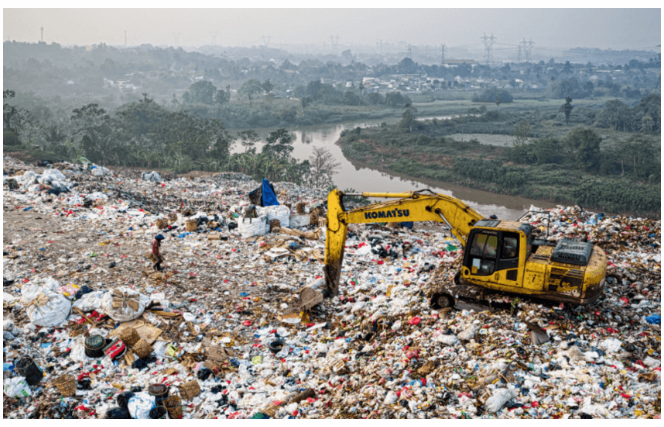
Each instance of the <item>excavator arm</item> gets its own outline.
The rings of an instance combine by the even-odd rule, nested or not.
[[[337,295],[348,225],[355,223],[374,223],[420,221],[432,221],[443,222],[449,226],[452,233],[461,243],[465,247],[467,237],[472,226],[484,217],[459,199],[425,190],[415,192],[397,193],[371,193],[351,194],[364,197],[385,198],[396,198],[397,200],[381,202],[348,211],[343,206],[343,192],[336,189],[328,193],[327,224],[324,273],[327,290],[332,295]]]

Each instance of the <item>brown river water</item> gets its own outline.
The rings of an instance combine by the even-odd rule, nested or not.
[[[358,127],[379,126],[381,122],[394,123],[400,119],[393,118],[384,120],[370,121],[363,121],[289,128],[289,132],[295,137],[293,157],[299,160],[304,160],[310,158],[314,147],[326,147],[341,164],[339,171],[333,178],[334,184],[343,190],[351,188],[359,192],[365,191],[372,192],[400,192],[430,189],[435,192],[455,197],[462,200],[478,212],[486,217],[495,214],[501,219],[514,220],[524,214],[532,205],[542,208],[553,208],[556,204],[514,196],[501,195],[447,183],[400,177],[369,168],[356,168],[343,154],[340,147],[336,144],[343,130]],[[262,138],[275,129],[266,128],[256,130]],[[233,152],[241,152],[244,148],[236,146]],[[451,118],[439,116],[434,118],[442,119]],[[433,119],[433,116],[421,119]]]

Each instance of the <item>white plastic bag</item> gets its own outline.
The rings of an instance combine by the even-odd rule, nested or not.
[[[290,228],[301,228],[310,225],[310,215],[291,215],[289,219],[290,223]]]
[[[69,315],[71,308],[71,302],[61,294],[45,291],[28,303],[26,312],[30,320],[34,325],[48,327],[56,326],[63,322]]]
[[[155,407],[155,397],[150,395],[146,392],[139,392],[134,394],[134,396],[129,399],[127,407],[131,416],[135,419],[149,419],[149,411]]]
[[[239,218],[238,223],[238,229],[242,237],[246,238],[250,237],[259,236],[265,235],[266,230],[267,216],[261,216],[257,218]]]
[[[499,411],[508,401],[517,397],[516,391],[509,389],[501,388],[503,389],[497,389],[491,397],[486,401],[485,405],[485,409],[490,413],[495,413]]]
[[[256,209],[259,216],[265,215],[267,218],[267,223],[272,220],[279,220],[281,227],[290,228],[290,208],[284,205],[276,205],[278,206],[258,207]]]
[[[617,352],[620,348],[622,344],[622,343],[619,339],[613,338],[608,338],[599,344],[599,347],[602,348],[606,349],[608,353],[613,353]]]
[[[106,292],[102,291],[95,291],[90,293],[85,294],[78,300],[73,303],[73,306],[79,309],[84,312],[89,312],[94,310],[101,309],[103,298]]]
[[[103,296],[101,307],[104,312],[115,321],[124,322],[130,321],[135,319],[142,315],[146,307],[150,302],[149,296],[144,295],[128,287],[118,287]]]
[[[459,340],[455,335],[451,335],[441,334],[436,339],[436,341],[440,342],[446,345],[450,345],[451,346],[456,344],[460,341]]]
[[[146,181],[158,182],[162,181],[160,175],[155,171],[151,171],[153,172],[147,172],[142,174],[142,179]]]
[[[31,390],[24,377],[13,377],[15,378],[6,379],[4,382],[4,393],[8,396],[17,398],[28,397],[32,395]]]

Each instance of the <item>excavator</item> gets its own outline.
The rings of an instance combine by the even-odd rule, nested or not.
[[[430,305],[435,308],[452,308],[460,301],[483,303],[505,299],[504,293],[579,305],[590,304],[601,296],[606,281],[607,259],[605,252],[599,247],[586,242],[564,239],[554,242],[537,239],[530,224],[484,217],[459,199],[427,190],[399,193],[345,193],[336,189],[330,192],[327,199],[327,226],[324,265],[325,287],[328,295],[337,295],[347,233],[349,224],[424,221],[444,222],[463,247],[463,256],[460,269],[452,282],[432,284],[435,289],[430,295]],[[343,196],[397,199],[372,204],[350,210],[344,209]]]

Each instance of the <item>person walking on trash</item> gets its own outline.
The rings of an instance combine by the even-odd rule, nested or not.
[[[165,239],[162,234],[158,234],[155,238],[152,245],[152,253],[153,269],[156,271],[162,271],[161,263],[163,262],[163,257],[161,256],[160,249],[161,241]]]

